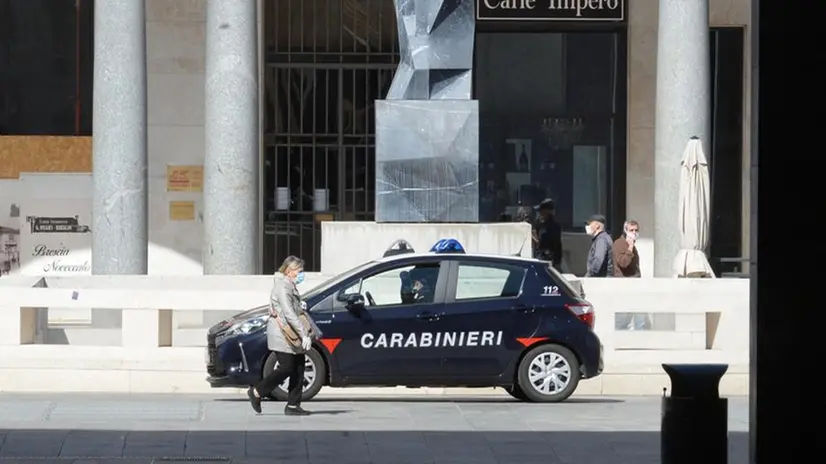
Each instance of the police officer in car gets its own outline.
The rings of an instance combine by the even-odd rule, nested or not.
[[[552,266],[561,273],[562,271],[562,237],[561,228],[554,218],[555,206],[553,199],[547,198],[540,203],[535,207],[538,213],[537,218],[533,225],[533,238],[534,242],[535,258],[551,262]]]

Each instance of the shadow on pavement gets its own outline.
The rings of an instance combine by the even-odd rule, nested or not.
[[[417,396],[365,396],[361,395],[357,396],[340,395],[315,397],[310,401],[313,403],[336,402],[369,403],[451,403],[474,404],[497,403],[531,404],[514,399],[510,397],[500,396],[483,397],[473,396],[464,397],[460,396],[438,395],[428,395]],[[561,406],[568,404],[600,404],[623,403],[626,400],[614,398],[576,397],[555,404]],[[247,397],[234,397],[230,398],[215,398],[210,401],[218,402],[248,402]]]
[[[394,464],[417,463],[448,464],[540,464],[659,464],[659,432],[602,431],[598,432],[556,431],[537,432],[504,430],[493,423],[485,431],[376,431],[369,419],[354,420],[349,430],[321,431],[323,418],[306,418],[286,418],[274,421],[251,421],[246,424],[247,430],[206,431],[200,430],[94,430],[92,424],[85,424],[83,430],[39,429],[0,429],[0,464],[30,464],[42,460],[91,464],[159,464],[165,461],[198,461],[202,463],[269,464],[285,462],[293,464],[368,464],[373,463]],[[731,432],[729,436],[729,464],[747,463],[748,435],[744,432]],[[440,424],[431,424],[437,430]]]
[[[405,403],[416,403],[420,402],[427,403],[501,403],[532,404],[504,396],[478,397],[452,397],[448,395],[414,396],[407,397],[403,396],[381,397],[382,396],[370,397],[359,396],[357,397],[349,397],[344,395],[338,396],[330,397],[317,397],[312,400],[314,402],[382,402]],[[568,404],[624,403],[625,400],[610,398],[582,398],[570,398],[563,402],[559,403],[545,403],[561,406]]]
[[[324,416],[337,415],[350,413],[353,411],[347,410],[320,410],[312,409],[312,416]],[[265,416],[281,416],[285,415],[279,411],[274,413],[266,412],[259,414]]]

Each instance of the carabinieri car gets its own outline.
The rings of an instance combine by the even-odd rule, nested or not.
[[[570,397],[580,380],[598,376],[603,370],[602,345],[594,330],[594,308],[547,262],[523,257],[467,254],[458,243],[441,241],[428,253],[416,253],[404,242],[389,250],[382,259],[370,261],[322,283],[303,295],[307,308],[323,334],[307,355],[303,399],[313,398],[323,386],[502,387],[518,400],[537,402],[560,402]],[[266,331],[269,304],[239,314],[210,328],[207,337],[207,381],[214,387],[246,387],[262,379],[262,373],[276,368],[275,357],[267,350]],[[286,398],[286,382],[274,391],[276,399]]]

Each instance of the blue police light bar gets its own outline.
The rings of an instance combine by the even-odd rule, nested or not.
[[[437,253],[450,253],[465,254],[465,249],[458,240],[450,238],[451,239],[442,239],[437,242],[430,250],[430,252]]]

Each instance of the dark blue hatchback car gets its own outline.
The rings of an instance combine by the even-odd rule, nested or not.
[[[323,386],[502,387],[519,400],[539,402],[562,402],[576,390],[579,380],[598,376],[603,368],[601,341],[594,332],[594,309],[545,261],[515,257],[466,254],[448,247],[429,253],[402,252],[363,264],[325,282],[303,295],[308,310],[324,334],[307,355],[303,399],[313,398]],[[239,314],[208,329],[207,380],[214,387],[245,387],[262,379],[262,373],[274,369],[277,362],[267,349],[266,328],[268,305]],[[286,398],[286,382],[273,393],[279,399]]]

